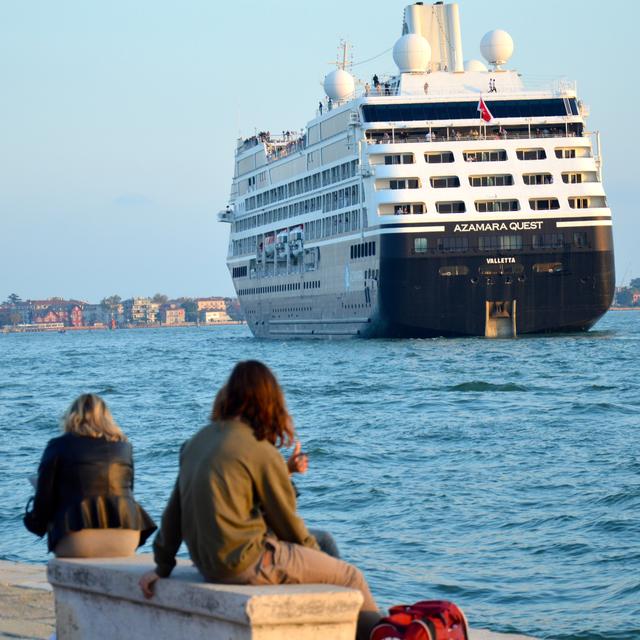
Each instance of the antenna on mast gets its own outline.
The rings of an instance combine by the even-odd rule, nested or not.
[[[348,41],[341,39],[338,49],[338,56],[336,62],[337,68],[346,71],[353,66],[353,55],[352,48]]]

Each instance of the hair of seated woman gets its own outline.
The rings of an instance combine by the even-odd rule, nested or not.
[[[83,394],[74,400],[62,419],[62,429],[64,433],[69,433],[79,436],[98,438],[103,438],[111,442],[126,441],[126,436],[114,420],[104,400],[95,394]]]
[[[287,410],[283,392],[275,376],[265,364],[255,360],[250,360],[237,363],[228,380],[216,396],[211,416],[212,420],[223,420],[240,418],[251,426],[258,440],[265,439],[277,446],[290,446],[294,437],[294,429],[293,422]]]

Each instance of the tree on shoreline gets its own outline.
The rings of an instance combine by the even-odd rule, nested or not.
[[[100,304],[110,309],[114,309],[116,307],[120,304],[122,300],[119,295],[111,295],[113,296],[106,297],[102,299]]]
[[[192,300],[188,300],[188,301],[181,304],[185,311],[185,320],[188,322],[197,322],[198,318],[198,306],[196,302]]]
[[[627,307],[632,305],[632,290],[629,288],[625,288],[616,292],[615,298],[615,302],[618,306]]]
[[[11,305],[14,305],[21,301],[21,297],[15,293],[13,293],[9,295],[7,299],[7,303]]]
[[[640,307],[640,302],[638,299],[638,294],[640,294],[640,278],[632,278],[630,281],[629,286],[625,287],[620,287],[616,289],[615,299],[614,304],[618,306],[627,307]]]

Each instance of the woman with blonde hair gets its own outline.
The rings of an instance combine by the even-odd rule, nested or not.
[[[40,461],[36,491],[31,509],[27,508],[24,523],[27,529],[39,536],[48,535],[48,549],[60,557],[112,557],[133,555],[136,548],[146,540],[157,527],[147,513],[135,501],[133,495],[133,469],[132,448],[126,437],[114,420],[104,401],[95,394],[83,394],[72,403],[62,420],[63,435],[49,441]]]
[[[293,422],[287,411],[282,391],[275,377],[266,365],[256,360],[237,363],[215,403],[210,422],[184,444],[181,450],[178,477],[162,519],[161,528],[153,543],[156,569],[143,575],[139,582],[145,597],[152,597],[157,579],[169,576],[176,563],[175,558],[182,541],[186,542],[192,561],[206,579],[211,582],[260,585],[322,583],[350,587],[361,591],[364,600],[358,623],[358,638],[368,638],[370,629],[381,617],[363,574],[354,566],[320,551],[316,540],[296,512],[296,499],[286,463],[277,447],[292,445],[295,435]]]

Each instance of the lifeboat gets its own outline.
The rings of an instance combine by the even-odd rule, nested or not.
[[[275,237],[272,235],[268,236],[265,236],[264,241],[263,248],[265,256],[270,257],[274,255],[275,245]]]
[[[297,257],[303,254],[304,250],[304,233],[303,226],[302,225],[295,227],[291,228],[289,235],[289,250],[292,256]]]
[[[276,236],[276,254],[279,259],[285,259],[287,255],[288,251],[289,232],[287,228],[278,232]]]

